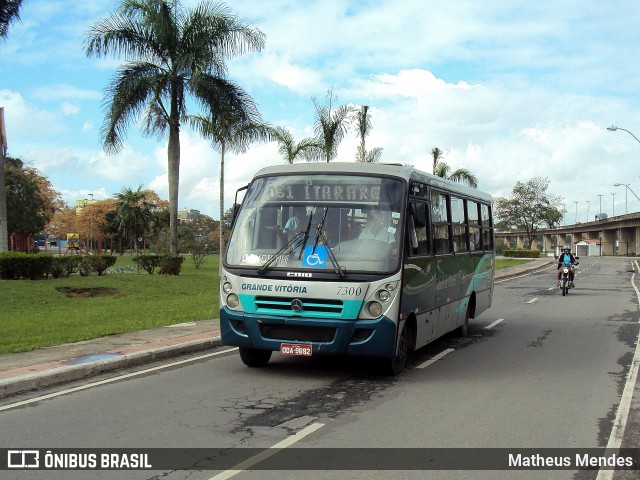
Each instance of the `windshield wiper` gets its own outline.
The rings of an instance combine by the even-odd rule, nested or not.
[[[287,251],[287,249],[291,249],[289,253],[294,250],[292,248],[296,241],[300,240],[305,233],[301,231],[295,234],[293,238],[285,245],[280,249],[266,262],[258,269],[257,274],[263,274],[265,270],[275,262],[283,253]]]
[[[308,240],[312,222],[313,215],[314,211],[311,211],[309,217],[307,227],[305,231],[300,233],[304,233],[304,239],[302,243],[301,242],[300,251],[298,257],[299,261],[301,258],[303,253],[306,246],[306,244]]]
[[[311,227],[313,212],[311,212],[309,218],[307,227],[305,231],[301,231],[295,234],[291,240],[274,254],[269,260],[258,269],[257,273],[261,275],[285,252],[291,253],[295,248],[295,244],[303,238],[301,251],[299,257],[301,258],[303,250],[309,236],[309,232]]]
[[[311,253],[314,254],[319,241],[322,240],[322,242],[326,248],[327,253],[335,272],[340,279],[345,275],[346,270],[344,267],[340,266],[326,238],[324,230],[324,225],[329,207],[325,207],[322,219],[316,228],[316,236],[313,248]]]

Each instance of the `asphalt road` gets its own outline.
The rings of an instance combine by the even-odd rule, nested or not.
[[[362,359],[330,358],[291,358],[274,355],[267,369],[249,369],[242,364],[235,349],[221,348],[206,357],[195,355],[183,363],[147,372],[143,366],[129,378],[119,378],[121,371],[92,380],[106,383],[10,409],[11,402],[65,391],[79,384],[33,393],[0,404],[0,448],[221,448],[313,447],[327,459],[318,471],[242,471],[232,478],[344,478],[595,479],[599,471],[553,470],[426,471],[349,469],[331,470],[332,461],[348,466],[385,467],[385,455],[401,455],[395,448],[452,448],[557,449],[607,447],[636,347],[638,335],[638,299],[631,283],[630,260],[619,258],[583,258],[574,289],[564,298],[555,287],[555,269],[497,283],[493,307],[472,323],[468,339],[442,338],[411,356],[406,372],[394,379],[378,375],[376,363]],[[2,478],[114,478],[212,479],[219,470],[192,471],[2,472]],[[630,435],[637,426],[628,428],[623,446],[639,446]],[[638,420],[637,396],[629,418]],[[331,448],[351,448],[337,456]],[[639,478],[637,472],[622,472],[628,478]],[[482,455],[482,451],[471,450],[471,455]]]

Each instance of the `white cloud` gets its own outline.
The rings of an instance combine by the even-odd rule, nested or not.
[[[63,115],[74,115],[80,112],[80,106],[76,104],[68,102],[65,102],[61,104],[60,109]]]

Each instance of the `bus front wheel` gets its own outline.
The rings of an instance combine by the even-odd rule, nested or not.
[[[408,335],[406,326],[403,326],[400,336],[395,355],[390,359],[386,360],[387,373],[393,376],[399,375],[404,370],[408,353]]]
[[[240,347],[239,350],[240,356],[244,364],[250,367],[265,367],[268,363],[272,355],[272,351],[266,350],[247,348]]]

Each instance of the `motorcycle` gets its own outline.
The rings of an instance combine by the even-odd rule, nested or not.
[[[560,287],[563,296],[567,295],[570,288],[573,288],[573,283],[570,279],[571,265],[564,264],[560,267],[561,269],[561,274]],[[580,264],[576,261],[575,266]],[[575,268],[574,270],[574,278],[575,276]],[[580,257],[575,257],[577,261],[577,259]]]

